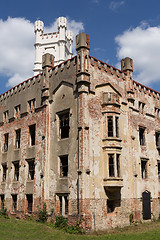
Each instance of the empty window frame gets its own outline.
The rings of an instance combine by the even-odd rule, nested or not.
[[[17,212],[17,194],[13,194],[12,197],[12,210],[13,212]]]
[[[34,113],[35,111],[35,99],[31,99],[33,100],[28,101],[28,112],[30,113]]]
[[[29,140],[30,146],[34,146],[35,145],[36,131],[36,125],[34,124],[32,125],[30,125],[29,128]]]
[[[139,127],[139,137],[140,145],[143,146],[145,145],[145,128],[143,127]]]
[[[10,112],[6,111],[3,113],[3,119],[4,123],[8,123],[8,119],[9,113]]]
[[[158,119],[160,115],[160,109],[156,108],[155,109],[155,115]]]
[[[59,196],[60,208],[60,214],[63,215],[67,215],[68,213],[68,195],[61,195],[63,196]]]
[[[143,102],[139,102],[139,112],[143,114],[144,113],[144,109],[145,105]]]
[[[31,214],[33,209],[32,210],[33,206],[33,195],[32,194],[28,194],[26,195],[27,201],[27,205],[28,203],[27,210],[30,215]]]
[[[109,177],[120,177],[120,154],[108,154],[108,161],[109,173]]]
[[[66,156],[61,156],[59,157],[60,161],[60,177],[67,177],[68,175],[68,155],[64,155]]]
[[[1,205],[1,209],[4,209],[5,196],[6,195],[2,194],[0,195]]]
[[[119,117],[117,116],[107,116],[107,120],[108,132],[108,137],[119,137]]]
[[[59,118],[59,131],[60,139],[69,138],[69,128],[70,130],[69,123],[69,111],[65,112],[60,114],[58,114]]]
[[[20,118],[20,112],[21,108],[20,105],[17,105],[14,110],[14,115],[16,119],[19,118]]]
[[[4,133],[4,152],[7,152],[8,150],[9,134],[10,133],[6,133],[5,135]]]
[[[15,131],[16,135],[15,144],[15,146],[17,149],[20,148],[20,144],[21,134],[21,129],[19,129]]]
[[[160,147],[160,132],[155,132],[155,136],[156,144],[157,147]]]
[[[34,180],[35,170],[35,159],[29,159],[27,160],[28,164],[28,179],[30,180]]]
[[[160,161],[157,161],[158,174],[158,178],[160,179]]]
[[[19,165],[19,161],[15,161],[14,163],[13,161],[14,169],[14,180],[17,181],[19,180],[19,170],[20,166]]]
[[[115,208],[115,200],[109,199],[107,201],[107,213],[111,213],[114,212]]]
[[[148,160],[144,159],[141,159],[141,175],[142,179],[146,179],[148,177],[147,174],[148,176],[147,169],[147,164]]]
[[[2,181],[5,182],[7,177],[7,163],[3,163],[2,166],[2,172],[3,170],[2,177]]]

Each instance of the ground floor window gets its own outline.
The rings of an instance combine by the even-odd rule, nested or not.
[[[15,212],[17,211],[17,194],[13,194],[15,195],[12,195],[12,211]]]
[[[5,197],[4,194],[2,194],[0,195],[1,205],[1,209],[5,209],[4,208]]]
[[[59,195],[60,209],[60,214],[63,215],[67,215],[68,213],[68,195]]]
[[[27,199],[28,206],[27,207],[28,213],[32,213],[33,208],[32,210],[33,206],[33,195],[32,194],[28,194],[26,195]]]

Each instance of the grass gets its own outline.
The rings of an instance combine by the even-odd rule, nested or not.
[[[27,221],[14,219],[8,219],[0,218],[0,240],[43,240],[70,240],[160,240],[160,222],[155,222],[143,224],[136,226],[131,226],[121,229],[117,229],[106,232],[89,235],[71,235],[58,230],[56,230],[51,227],[44,224],[39,223],[31,221]]]

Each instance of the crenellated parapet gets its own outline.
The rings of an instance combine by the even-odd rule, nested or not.
[[[56,65],[72,57],[72,51],[73,35],[72,31],[68,31],[67,28],[67,19],[64,17],[60,17],[57,21],[57,32],[51,33],[44,33],[44,24],[43,22],[39,20],[35,22],[35,27],[34,25],[35,33],[35,53],[34,74],[36,75],[42,72],[42,55],[48,53],[53,55],[55,64]]]

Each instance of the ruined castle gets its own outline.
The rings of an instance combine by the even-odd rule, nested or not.
[[[36,20],[35,27],[36,41],[35,45],[36,55],[34,71],[36,75],[9,90],[0,96],[0,198],[1,206],[4,204],[10,214],[21,217],[37,213],[37,206],[42,206],[45,201],[49,213],[54,210],[55,215],[62,214],[71,222],[76,221],[79,217],[83,217],[83,228],[95,230],[128,225],[130,221],[143,221],[154,218],[158,218],[160,213],[160,93],[133,80],[132,76],[133,70],[133,61],[128,57],[121,60],[121,70],[90,56],[90,36],[82,32],[76,36],[76,56],[72,56],[72,50],[73,33],[67,30],[67,20],[63,18],[58,18],[58,33],[43,34],[43,22]]]

